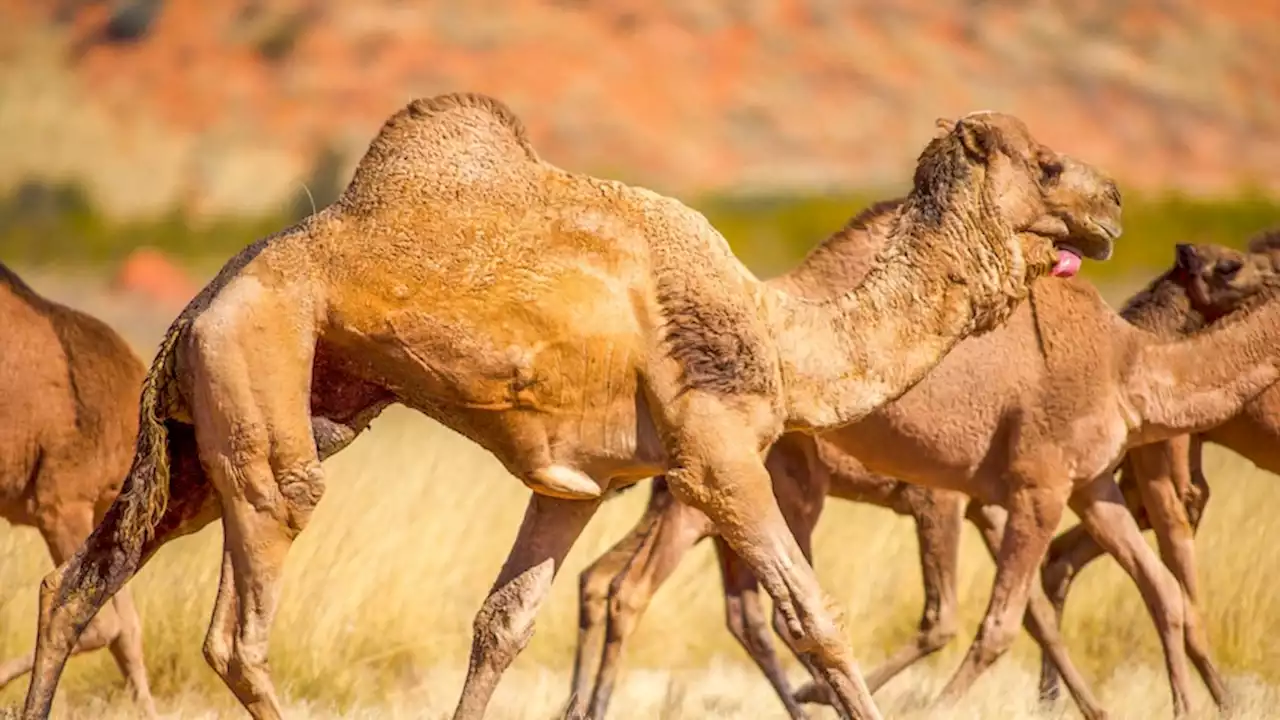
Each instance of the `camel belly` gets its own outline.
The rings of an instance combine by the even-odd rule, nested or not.
[[[339,327],[330,341],[350,355],[365,357],[372,370],[370,378],[393,392],[400,401],[428,415],[486,448],[536,493],[582,500],[602,494],[613,478],[653,472],[661,458],[651,420],[640,398],[641,336],[629,304],[599,297],[595,303],[513,308],[504,316],[471,305],[406,308],[387,313],[376,328]]]
[[[1274,473],[1280,473],[1280,389],[1273,387],[1247,405],[1243,412],[1225,423],[1206,432],[1204,437],[1245,457],[1262,469]]]

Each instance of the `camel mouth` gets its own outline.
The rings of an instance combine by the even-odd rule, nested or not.
[[[1112,256],[1115,241],[1120,237],[1122,230],[1119,224],[1109,220],[1092,218],[1087,220],[1087,226],[1082,228],[1073,228],[1069,238],[1070,242],[1055,242],[1057,248],[1067,248],[1077,256],[1095,261],[1106,261]]]

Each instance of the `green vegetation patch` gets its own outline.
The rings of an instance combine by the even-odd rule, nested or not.
[[[310,210],[310,203],[299,201],[277,215],[253,218],[231,217],[194,222],[177,212],[149,220],[113,222],[96,210],[77,187],[25,184],[0,201],[0,260],[30,265],[70,264],[84,266],[113,265],[137,247],[151,246],[171,254],[191,265],[215,267],[251,242],[294,222]],[[1208,199],[1172,194],[1156,196],[1125,196],[1124,231],[1111,262],[1086,264],[1088,274],[1098,278],[1120,277],[1164,267],[1170,262],[1175,242],[1217,243],[1241,248],[1254,233],[1280,224],[1280,199],[1249,190],[1233,197]],[[691,201],[725,234],[738,254],[754,271],[767,276],[792,268],[816,244],[873,201],[894,194],[888,191],[779,197],[707,197]]]

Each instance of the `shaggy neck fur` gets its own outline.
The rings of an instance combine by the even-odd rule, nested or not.
[[[907,391],[963,337],[988,330],[1002,322],[1025,293],[1025,286],[1014,279],[1026,276],[1025,260],[1009,225],[994,211],[992,201],[984,194],[980,168],[969,166],[958,143],[950,136],[935,140],[922,152],[912,192],[905,201],[864,282],[845,294],[825,300],[809,300],[769,288],[764,291],[767,314],[779,353],[789,428],[816,429],[850,424]]]

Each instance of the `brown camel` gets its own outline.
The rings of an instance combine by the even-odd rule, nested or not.
[[[868,472],[849,455],[827,453],[830,462],[819,462],[813,442],[798,434],[780,439],[765,458],[788,523],[793,513],[816,514],[829,483],[832,496],[876,504],[911,516],[916,520],[924,578],[926,603],[917,638],[867,679],[873,691],[911,663],[943,647],[956,632],[955,574],[958,560],[960,521],[967,499],[963,494],[917,487]],[[664,478],[657,478],[647,510],[635,528],[580,576],[580,634],[576,655],[570,716],[582,716],[590,708],[592,716],[603,717],[616,675],[622,644],[658,586],[674,568],[686,549],[715,533],[711,522],[697,510],[675,502]],[[864,237],[873,223],[883,230],[902,202],[902,198],[878,203],[862,211],[809,255],[802,266],[767,283],[796,295],[813,295],[818,288],[844,288],[862,279],[873,265],[879,244]],[[755,606],[742,602],[742,594],[758,592],[753,575],[725,576],[727,622],[732,633],[762,669],[793,717],[803,716],[774,652],[767,624],[757,615],[743,616]],[[1060,182],[1050,192],[1051,201],[1058,208],[1073,208],[1081,216],[1093,200],[1088,189],[1109,181],[1092,167],[1067,158]],[[974,515],[985,530],[985,515]]]
[[[1201,593],[1198,585],[1193,539],[1209,497],[1209,487],[1200,467],[1203,442],[1214,442],[1243,456],[1265,471],[1280,474],[1280,387],[1272,386],[1226,422],[1195,435],[1179,437],[1131,449],[1121,467],[1122,488],[1140,526],[1149,528],[1153,520],[1164,524],[1158,534],[1160,554],[1182,586],[1189,606],[1200,607]],[[1229,315],[1270,302],[1280,284],[1280,231],[1273,230],[1252,239],[1246,253],[1215,245],[1178,245],[1177,265],[1128,302],[1123,312],[1129,322],[1167,339],[1189,336]],[[1077,526],[1056,537],[1052,542],[1041,577],[1055,610],[1055,623],[1060,621],[1072,580],[1100,554],[1096,543]],[[1048,700],[1059,695],[1059,677],[1046,658],[1041,671],[1041,696]],[[1153,506],[1161,509],[1153,514],[1146,510]]]
[[[44,539],[55,564],[62,564],[83,542],[117,496],[132,455],[132,441],[137,431],[138,398],[146,368],[125,341],[103,322],[41,296],[5,265],[0,264],[0,326],[5,334],[0,353],[0,517],[12,524],[34,526]],[[108,647],[145,713],[156,715],[142,654],[141,626],[129,592],[124,587],[78,638],[73,654]],[[0,663],[0,688],[31,670],[34,652]]]
[[[1222,422],[1276,380],[1278,307],[1209,329],[1202,336],[1170,343],[1124,322],[1086,282],[1036,283],[1030,302],[993,333],[965,340],[917,386],[897,400],[856,423],[823,434],[825,442],[865,463],[868,468],[922,485],[967,493],[982,503],[1006,507],[1014,534],[999,541],[998,569],[989,611],[968,656],[942,696],[954,699],[1010,645],[1032,589],[1031,580],[1068,501],[1083,520],[1083,526],[1136,580],[1161,634],[1177,713],[1185,712],[1188,688],[1185,659],[1187,650],[1219,705],[1226,702],[1225,688],[1210,659],[1196,607],[1183,608],[1177,583],[1142,539],[1137,524],[1117,501],[1121,496],[1110,474],[1127,448]],[[599,593],[606,581],[611,605],[641,608],[697,534],[666,530],[666,520],[650,517],[603,562],[602,574],[615,573],[585,592]],[[1028,626],[1057,665],[1069,674],[1068,687],[1087,717],[1104,713],[1070,665],[1048,606],[1032,602]],[[774,488],[797,482],[808,490],[777,490],[802,548],[817,518],[825,488],[815,479],[779,481]],[[639,613],[620,611],[624,622],[610,630],[602,662],[608,675],[597,679],[597,709],[606,701],[620,639],[634,626]],[[987,511],[968,515],[982,521],[984,540],[998,540],[1006,523],[1001,513]],[[882,682],[919,656],[909,647],[869,679]],[[721,557],[727,587],[749,582],[739,560]],[[581,711],[589,672],[581,661],[574,707]],[[855,242],[877,240],[888,221],[869,223]],[[1146,383],[1175,380],[1178,392],[1151,393]],[[581,653],[592,654],[591,622],[585,619]],[[804,283],[815,292],[838,291],[815,278]],[[751,641],[743,643],[762,667],[770,654],[754,649]],[[758,609],[730,607],[746,624]],[[1224,362],[1201,368],[1208,348]],[[822,693],[813,687],[800,690],[799,697],[816,700]],[[839,243],[827,243],[821,253],[839,255]],[[780,690],[780,669],[765,672]],[[694,527],[697,523],[676,519],[676,528]],[[756,601],[749,593],[728,603]],[[682,514],[687,511],[664,508],[658,514]],[[789,516],[787,503],[798,506]]]
[[[763,285],[733,256],[725,239],[696,210],[650,191],[567,171],[539,159],[516,115],[492,97],[454,94],[414,101],[385,122],[338,201],[300,223],[254,244],[231,260],[170,327],[144,386],[137,452],[119,499],[80,550],[42,583],[37,655],[23,717],[47,716],[63,661],[83,625],[162,543],[222,511],[224,566],[204,654],[253,717],[281,716],[265,653],[286,553],[323,494],[321,459],[339,450],[391,401],[413,407],[477,442],[534,491],[513,548],[478,616],[468,673],[454,717],[480,718],[503,671],[527,642],[540,604],[572,543],[609,491],[664,472],[678,499],[702,510],[770,592],[801,652],[819,669],[844,714],[865,719],[880,717],[815,577],[778,509],[762,458],[783,430],[826,428],[855,420],[914,385],[960,338],[996,327],[1020,303],[1033,279],[1054,272],[1072,274],[1080,261],[1070,248],[1054,246],[1068,230],[1044,196],[1061,178],[1062,160],[1013,117],[990,112],[967,115],[922,150],[907,200],[874,269],[858,289],[822,302],[796,298]],[[1119,194],[1109,182],[1094,189],[1097,217],[1074,218],[1109,249]]]

